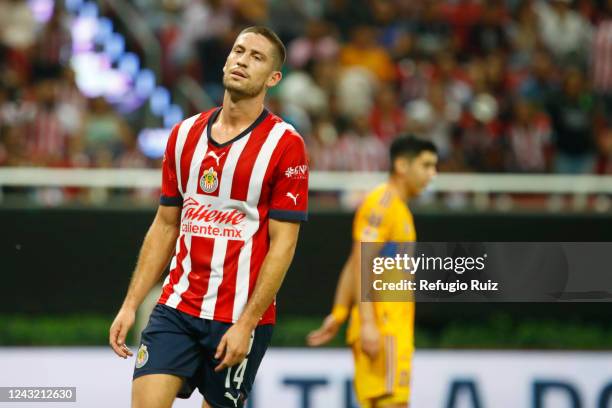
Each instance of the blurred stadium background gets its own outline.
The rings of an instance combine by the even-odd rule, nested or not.
[[[265,24],[277,31],[289,48],[282,84],[270,92],[268,106],[296,127],[307,141],[311,165],[311,219],[304,227],[296,258],[278,298],[280,316],[271,349],[259,374],[250,407],[356,407],[350,388],[351,362],[340,335],[328,350],[306,350],[304,337],[329,310],[337,275],[349,247],[352,212],[365,191],[386,177],[388,143],[402,131],[433,140],[440,150],[440,175],[424,195],[412,204],[421,241],[612,241],[612,0],[307,0],[0,0],[0,249],[3,294],[0,298],[0,386],[77,385],[77,402],[69,407],[127,406],[132,363],[117,359],[106,346],[108,328],[125,292],[137,252],[157,205],[160,161],[171,124],[218,104],[222,96],[221,68],[236,34],[246,25]],[[422,304],[417,307],[415,368],[412,381],[415,407],[612,407],[612,327],[609,303],[518,304]],[[193,398],[176,406],[200,406]]]

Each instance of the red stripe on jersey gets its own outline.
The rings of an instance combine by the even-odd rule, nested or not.
[[[218,289],[218,293],[217,300],[215,305],[214,320],[225,321],[232,321],[233,309],[236,289],[236,285],[238,262],[240,251],[244,245],[243,241],[228,240],[227,247],[223,270],[223,278],[221,284]]]
[[[207,153],[202,162],[198,175],[197,191],[198,193],[218,197],[219,193],[219,186],[221,185],[222,175],[222,171],[230,149],[232,144],[222,147],[217,147],[209,141]],[[204,191],[200,182],[205,171],[209,171],[211,168],[216,174],[217,187],[210,193]]]
[[[176,168],[175,165],[175,160],[176,144],[178,135],[179,125],[175,125],[172,129],[169,136],[167,144],[167,149],[164,159],[169,161],[175,171]]]
[[[164,153],[162,164],[162,180],[161,195],[167,197],[177,197],[181,195],[178,188],[175,159],[176,146],[179,126],[178,124],[173,127],[168,140],[166,150]]]
[[[270,131],[277,121],[272,119],[274,115],[269,115],[257,128],[253,130],[250,137],[241,154],[236,167],[232,184],[231,198],[236,200],[245,201],[248,195],[249,185],[250,180],[254,165],[262,146],[266,139]]]
[[[182,263],[184,259],[187,254],[187,249],[184,241],[186,236],[182,235],[180,238],[179,247],[179,251],[176,257],[176,265],[174,269],[169,272],[169,282],[163,287],[163,291],[158,303],[165,304],[170,296],[174,290],[174,286],[179,280],[184,271],[183,270]]]
[[[200,314],[203,298],[207,291],[210,277],[211,262],[215,241],[211,238],[192,236],[190,253],[191,259],[191,272],[188,277],[189,281],[189,285],[187,291],[182,294],[180,303],[177,308],[189,314],[197,316]]]

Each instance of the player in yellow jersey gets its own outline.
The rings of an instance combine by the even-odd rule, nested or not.
[[[355,365],[355,391],[362,408],[392,408],[408,406],[410,397],[411,360],[414,347],[414,303],[409,301],[403,302],[361,302],[361,242],[377,242],[380,249],[385,243],[416,241],[416,233],[412,215],[407,205],[409,200],[422,192],[436,174],[437,150],[433,143],[410,136],[402,136],[393,141],[390,149],[391,167],[389,179],[369,193],[356,213],[353,226],[353,247],[338,281],[332,313],[325,318],[321,327],[309,334],[307,341],[310,346],[323,345],[332,339],[348,316],[351,309],[351,319],[347,334],[347,342],[352,348]]]

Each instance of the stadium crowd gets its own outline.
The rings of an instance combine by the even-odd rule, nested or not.
[[[387,146],[397,134],[407,131],[433,141],[440,150],[440,171],[485,172],[543,172],[612,174],[612,0],[325,0],[137,0],[133,2],[158,38],[162,51],[160,82],[172,90],[182,75],[192,76],[216,104],[222,99],[222,67],[236,34],[246,25],[265,24],[276,30],[287,45],[288,56],[281,85],[272,91],[267,106],[295,125],[307,142],[313,170],[369,171],[387,169]],[[146,158],[137,147],[136,133],[144,125],[133,117],[123,118],[104,98],[87,99],[79,92],[69,65],[71,43],[68,16],[60,5],[48,23],[37,23],[26,1],[0,0],[0,166],[157,167],[156,161]]]

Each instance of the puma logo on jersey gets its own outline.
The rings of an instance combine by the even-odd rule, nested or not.
[[[232,396],[230,392],[226,392],[224,395],[225,397],[229,399],[233,402],[235,407],[239,406],[238,405],[238,402],[240,398],[240,392],[237,397]]]
[[[291,192],[287,192],[286,195],[288,197],[292,199],[294,203],[294,205],[297,205],[297,199],[299,195],[299,193],[295,195],[294,196]]]
[[[224,152],[219,156],[218,157],[214,151],[210,151],[207,155],[207,157],[210,156],[214,158],[216,162],[217,166],[219,166],[219,160],[227,153],[225,152]]]

